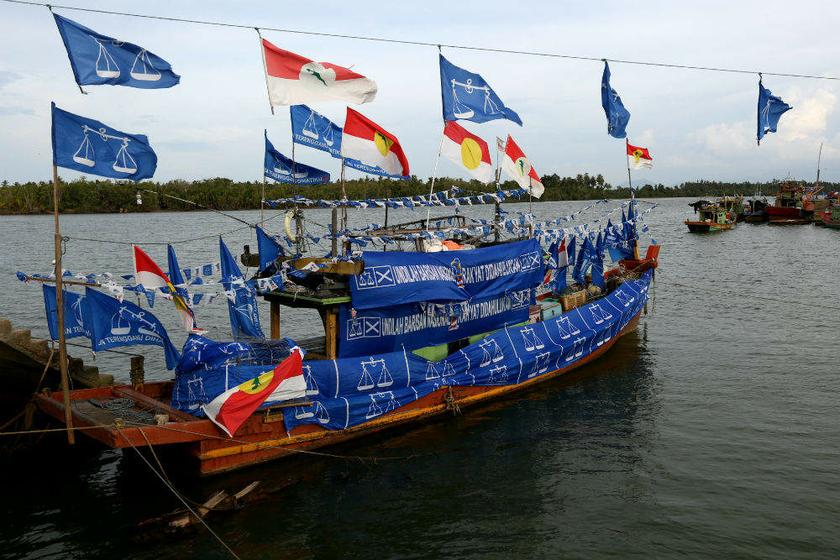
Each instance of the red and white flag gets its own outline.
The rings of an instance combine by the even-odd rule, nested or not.
[[[266,80],[271,106],[281,106],[324,101],[337,101],[360,104],[373,101],[377,92],[376,83],[362,75],[340,66],[326,62],[316,62],[297,54],[279,48],[263,38],[262,44],[265,66]]]
[[[441,154],[460,166],[474,177],[485,184],[494,181],[494,173],[488,145],[483,139],[471,133],[455,121],[446,121],[443,133],[443,141],[441,145]]]
[[[630,146],[629,141],[626,145],[627,148],[628,164],[632,169],[640,169],[644,168],[651,169],[653,166],[653,161],[648,149],[631,145]]]
[[[363,115],[348,107],[343,132],[341,146],[341,157],[356,159],[366,164],[379,167],[387,173],[392,175],[405,176],[409,175],[409,164],[397,137],[387,131]]]
[[[536,198],[540,198],[544,191],[544,187],[538,174],[528,159],[509,134],[505,146],[505,152],[502,164],[502,169],[515,181],[523,188],[527,190]]]
[[[179,294],[165,272],[153,261],[151,257],[140,248],[132,245],[133,252],[135,284],[141,285],[146,289],[153,290],[163,288],[168,289],[168,296],[173,302],[179,314],[184,329],[189,333],[203,333],[204,331],[195,327],[195,316],[187,301]]]
[[[569,266],[569,261],[565,236],[557,250],[556,260],[558,269]]]
[[[210,420],[232,438],[239,427],[265,402],[270,398],[272,402],[303,398],[306,394],[306,385],[302,367],[302,353],[299,347],[295,346],[288,357],[274,368],[224,392],[201,408]]]

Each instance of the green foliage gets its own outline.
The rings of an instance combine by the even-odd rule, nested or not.
[[[62,184],[61,213],[105,213],[197,210],[197,206],[162,195],[190,200],[200,205],[221,210],[259,209],[262,184],[258,182],[236,182],[222,177],[195,181],[144,182],[138,183],[82,179]],[[587,200],[604,198],[625,199],[629,197],[629,188],[612,188],[601,175],[580,174],[575,177],[561,177],[553,173],[542,178],[546,191],[541,201],[570,200]],[[646,185],[637,188],[637,197],[650,198],[684,196],[696,198],[737,194],[750,196],[758,192],[771,195],[777,191],[779,181],[764,183],[737,183],[705,181],[684,182],[680,186]],[[0,186],[0,214],[29,214],[48,213],[52,211],[52,182],[9,183],[4,180]],[[430,181],[413,176],[409,179],[401,181],[382,178],[366,178],[346,181],[347,198],[356,199],[409,196],[429,193]],[[303,187],[268,183],[265,188],[268,200],[301,194],[312,198],[341,199],[341,186],[336,182],[321,186]],[[494,188],[475,181],[442,177],[436,180],[434,190],[441,191],[456,185],[467,193],[485,192]],[[507,181],[500,186],[505,189],[517,188],[515,182]],[[825,183],[826,190],[840,190],[840,185]],[[135,203],[138,192],[142,198],[142,206]]]

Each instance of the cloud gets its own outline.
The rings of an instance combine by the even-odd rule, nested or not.
[[[791,94],[788,99],[788,103],[794,107],[783,116],[785,131],[785,141],[792,142],[822,138],[826,132],[830,115],[834,112],[837,104],[837,96],[832,92],[825,89],[817,89],[811,97],[806,97],[797,91]]]

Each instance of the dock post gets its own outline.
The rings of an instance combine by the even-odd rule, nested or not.
[[[130,379],[133,389],[137,391],[141,391],[144,384],[144,377],[145,373],[144,368],[144,356],[140,355],[141,356],[132,356],[130,360]]]
[[[272,300],[270,302],[270,338],[275,340],[280,338],[280,305],[278,301]]]
[[[62,237],[60,229],[59,210],[59,183],[57,167],[53,162],[53,186],[54,222],[55,272],[57,319],[59,354],[59,368],[62,388],[65,419],[68,443],[71,445],[75,444],[75,438],[73,430],[73,424],[69,386],[68,361],[64,325],[64,318],[62,268]]]

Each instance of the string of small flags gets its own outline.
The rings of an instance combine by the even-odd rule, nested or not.
[[[436,192],[429,195],[416,195],[408,197],[400,197],[357,200],[335,200],[311,199],[300,196],[265,201],[267,205],[273,208],[281,206],[307,206],[325,208],[350,207],[357,208],[407,208],[439,206],[467,206],[489,204],[505,201],[510,198],[519,198],[528,193],[523,188],[505,190],[466,196],[456,196],[462,191],[455,186],[447,191]]]

